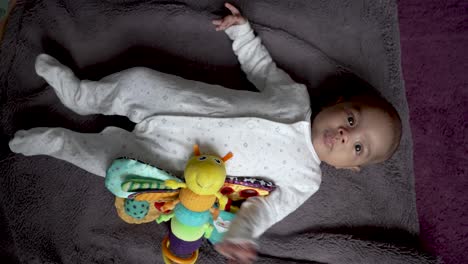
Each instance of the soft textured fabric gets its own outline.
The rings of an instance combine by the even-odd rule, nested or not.
[[[118,219],[113,204],[113,196],[105,189],[103,179],[61,161],[41,156],[27,157],[11,154],[6,144],[17,130],[40,126],[61,127],[81,132],[96,133],[108,126],[117,126],[131,131],[134,124],[123,118],[112,116],[79,116],[63,106],[51,88],[34,73],[34,60],[39,53],[51,54],[73,69],[81,79],[97,80],[112,73],[137,66],[143,66],[185,78],[232,88],[254,90],[241,71],[231,48],[231,41],[222,33],[214,31],[211,20],[224,14],[223,1],[211,0],[187,1],[144,1],[39,0],[32,2],[22,2],[15,8],[1,48],[0,67],[1,136],[2,140],[0,171],[1,235],[6,259],[19,259],[24,262],[81,263],[113,261],[117,263],[151,263],[160,258],[160,244],[165,233],[164,227],[156,224],[130,225]],[[311,262],[334,263],[432,263],[432,258],[417,250],[418,223],[414,196],[411,134],[409,128],[407,106],[400,68],[398,20],[395,1],[299,1],[293,0],[269,1],[234,1],[246,16],[277,64],[298,82],[306,85],[314,101],[317,95],[330,89],[322,84],[327,78],[340,79],[342,70],[347,69],[369,82],[396,106],[403,120],[402,144],[394,157],[386,163],[365,168],[358,174],[347,171],[338,171],[322,164],[323,177],[320,190],[300,208],[265,233],[259,241],[259,263],[298,263]],[[200,263],[220,263],[224,260],[205,242],[201,248]]]
[[[167,170],[180,170],[183,166],[191,152],[190,146],[192,142],[188,137],[202,146],[209,146],[209,152],[226,153],[231,150],[235,156],[226,163],[227,174],[234,176],[249,176],[267,179],[273,181],[277,187],[269,196],[251,198],[244,203],[225,238],[230,239],[246,239],[250,240],[257,237],[273,224],[280,220],[298,207],[317,190],[320,183],[320,163],[311,144],[310,123],[305,121],[288,125],[255,118],[201,118],[161,116],[146,119],[137,125],[134,132],[137,136],[150,142],[155,139],[153,154],[155,162],[160,161]]]
[[[197,86],[205,87],[207,85],[166,75],[159,80],[160,73],[142,68],[131,69],[129,75],[118,73],[119,78],[107,77],[99,82],[79,81],[70,70],[47,55],[39,55],[36,64],[36,70],[55,90],[62,102],[78,113],[87,113],[93,108],[106,114],[123,114],[138,123],[131,134],[119,128],[108,128],[101,134],[80,134],[59,128],[36,128],[26,131],[19,131],[10,143],[11,150],[25,155],[47,155],[67,161],[99,176],[104,176],[114,158],[127,156],[154,164],[168,171],[178,172],[180,178],[191,153],[193,144],[207,147],[203,152],[218,153],[237,153],[225,164],[228,176],[247,176],[272,180],[278,188],[267,197],[253,197],[245,202],[224,238],[233,241],[247,241],[251,243],[273,225],[295,210],[319,189],[321,178],[320,162],[311,142],[311,129],[307,90],[299,84],[294,83],[288,75],[277,68],[266,50],[247,24],[231,27],[230,34],[234,40],[233,47],[244,70],[259,87],[261,91],[259,98],[252,92],[243,102],[250,106],[250,113],[268,117],[275,110],[272,120],[307,119],[293,124],[281,123],[253,117],[232,117],[220,118],[196,116],[200,114],[220,116],[250,115],[233,104],[226,101],[244,97],[246,92],[219,87],[215,89],[201,89],[196,93],[191,89]],[[192,116],[159,115],[160,108],[165,113],[173,111],[177,114],[191,114]],[[214,97],[220,104],[210,104]],[[175,80],[168,86],[166,79]],[[200,102],[191,99],[197,97]],[[151,92],[159,94],[151,96]],[[281,116],[280,112],[288,113]]]
[[[188,209],[180,203],[179,203],[175,206],[174,211],[174,217],[178,219],[182,224],[190,226],[198,226],[203,224],[209,221],[211,214],[210,210],[208,210],[200,212],[195,212]]]
[[[135,195],[135,191],[130,190],[133,188],[142,189],[169,189],[165,186],[164,181],[169,180],[182,181],[178,178],[177,178],[168,172],[152,165],[128,158],[119,158],[112,161],[105,172],[105,182],[106,188],[116,196],[122,198],[126,198]],[[127,175],[134,175],[145,179],[134,180],[126,178]],[[102,146],[105,148],[108,146]],[[144,180],[150,180],[149,182]]]

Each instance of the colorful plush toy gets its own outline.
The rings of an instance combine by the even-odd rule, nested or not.
[[[128,223],[137,224],[150,222],[155,220],[159,223],[170,220],[170,230],[162,245],[163,256],[165,263],[195,263],[198,257],[198,250],[204,237],[214,244],[221,241],[235,215],[233,213],[238,209],[231,203],[257,195],[267,195],[276,187],[270,182],[253,178],[237,177],[226,177],[226,171],[224,163],[232,157],[232,153],[229,153],[222,158],[214,155],[201,155],[198,145],[194,145],[194,155],[187,163],[184,173],[184,182],[166,171],[132,159],[122,158],[115,160],[107,172],[106,181],[106,186],[116,197],[115,205],[120,218]]]
[[[158,222],[171,220],[169,234],[164,240],[162,246],[163,255],[165,263],[195,263],[198,256],[198,249],[201,245],[203,236],[209,238],[214,227],[210,223],[210,214],[216,220],[218,216],[217,210],[214,206],[217,199],[220,208],[224,208],[227,203],[227,197],[221,194],[220,190],[223,186],[226,178],[226,172],[224,163],[234,155],[230,152],[222,158],[212,155],[202,155],[199,150],[198,145],[194,146],[194,155],[188,162],[185,168],[184,175],[185,183],[173,180],[169,180],[165,181],[165,185],[170,188],[175,189],[181,188],[178,199],[173,201],[167,208],[169,209],[175,205],[174,210],[170,213],[159,216]]]

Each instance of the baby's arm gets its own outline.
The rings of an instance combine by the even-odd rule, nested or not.
[[[225,30],[226,34],[233,40],[233,50],[237,56],[243,70],[247,75],[248,78],[260,91],[264,91],[268,89],[281,87],[290,88],[300,87],[305,89],[305,86],[297,83],[285,72],[276,66],[267,50],[258,36],[255,36],[251,26],[235,7],[227,3],[225,6],[233,13],[222,19],[213,21],[213,24],[217,25],[216,30]]]
[[[231,225],[222,242],[217,245],[217,250],[228,258],[245,260],[240,263],[249,263],[252,257],[251,252],[256,249],[256,244],[255,240],[269,228],[281,220],[294,211],[306,201],[311,195],[317,191],[320,183],[320,175],[307,182],[295,182],[296,185],[280,186],[267,197],[253,197],[244,202]]]

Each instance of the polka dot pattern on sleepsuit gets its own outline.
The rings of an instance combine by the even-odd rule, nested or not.
[[[271,180],[280,185],[284,181],[292,180],[300,173],[308,174],[319,161],[311,143],[310,123],[305,121],[289,124],[280,123],[259,118],[224,118],[169,116],[157,116],[146,119],[136,126],[134,131],[140,138],[147,138],[148,142],[153,141],[157,142],[153,151],[157,153],[171,156],[171,165],[175,169],[182,170],[188,157],[192,155],[193,144],[199,144],[202,153],[214,154],[222,156],[231,151],[235,156],[225,164],[228,174],[234,176],[246,176],[261,177]],[[310,163],[304,162],[310,159]]]

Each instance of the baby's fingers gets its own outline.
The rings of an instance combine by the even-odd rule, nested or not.
[[[227,258],[228,258],[228,263],[231,264],[249,264],[254,262],[256,258],[256,251],[248,249],[243,248],[238,245],[234,245],[230,244],[232,245],[226,245],[219,247],[216,248],[219,252]]]
[[[217,20],[213,20],[212,23],[213,24],[217,26],[221,25],[223,23],[223,19],[219,19]]]
[[[229,3],[225,3],[225,7],[229,9],[234,16],[240,15],[240,11],[235,7],[231,4]]]
[[[244,264],[253,263],[256,259],[256,253],[246,252],[239,252],[233,257],[239,261],[237,262]]]
[[[222,25],[221,24],[222,30],[224,30],[232,26],[234,22],[232,19],[228,19],[230,20],[226,20]]]
[[[256,257],[248,257],[244,255],[238,254],[234,255],[236,256],[228,257],[228,263],[231,264],[249,264],[253,263],[256,259]]]
[[[228,28],[233,25],[234,21],[232,18],[233,17],[227,17],[223,19],[223,20],[216,28],[217,31],[222,30],[224,30]]]

